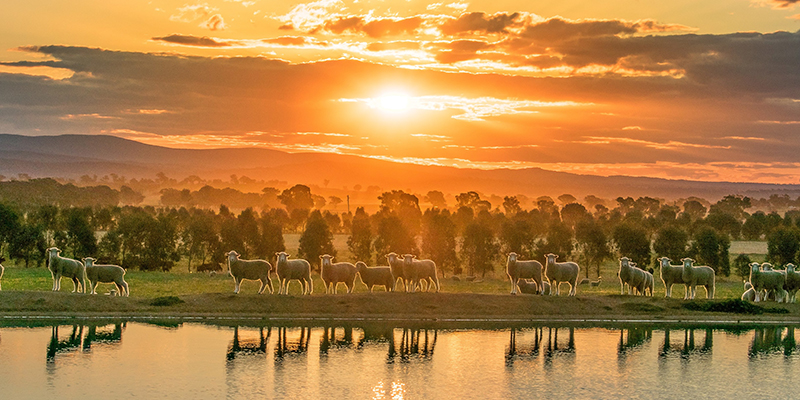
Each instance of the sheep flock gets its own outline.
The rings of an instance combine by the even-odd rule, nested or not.
[[[385,255],[387,265],[369,265],[365,261],[347,262],[333,262],[334,256],[321,254],[318,270],[327,294],[334,295],[338,293],[337,287],[339,283],[346,285],[346,293],[353,293],[358,277],[371,294],[377,286],[387,292],[403,291],[412,293],[418,291],[440,292],[441,288],[438,269],[434,260],[418,260],[415,254],[400,255],[393,252]],[[511,295],[524,294],[559,296],[561,283],[569,284],[568,296],[575,296],[579,285],[586,282],[596,286],[602,281],[591,282],[587,279],[579,280],[581,267],[574,261],[557,262],[558,254],[546,254],[544,265],[537,260],[522,260],[520,255],[511,251],[507,256],[506,273],[511,283]],[[276,274],[279,284],[278,294],[288,295],[289,283],[296,280],[300,283],[302,296],[313,294],[312,263],[303,259],[291,259],[287,252],[276,252],[275,264],[259,259],[245,260],[234,250],[225,253],[227,273],[234,280],[234,293],[239,294],[242,280],[260,281],[259,295],[269,289],[270,294],[274,293],[271,275]],[[130,290],[125,278],[125,271],[121,266],[96,264],[96,259],[89,257],[78,260],[61,256],[59,248],[47,248],[47,265],[53,279],[52,291],[60,291],[62,277],[73,281],[73,292],[95,294],[98,283],[112,283],[115,287],[109,294],[129,296]],[[770,263],[751,263],[749,279],[745,283],[741,300],[756,302],[771,300],[794,304],[800,285],[800,273],[793,264],[786,264],[783,269],[774,268]],[[657,258],[660,278],[665,288],[665,297],[671,298],[673,285],[684,285],[684,300],[694,300],[697,286],[703,286],[707,299],[713,299],[715,294],[715,271],[708,266],[694,265],[695,260],[688,258],[681,259],[681,264],[673,265],[668,257]],[[654,296],[654,271],[640,268],[629,257],[620,257],[618,275],[622,295]],[[4,268],[0,263],[0,280],[3,276]],[[215,268],[209,274],[216,274]]]

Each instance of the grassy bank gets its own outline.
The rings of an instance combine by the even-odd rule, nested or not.
[[[605,281],[596,287],[580,285],[577,298],[525,295],[511,296],[508,281],[495,278],[474,282],[442,279],[442,293],[368,293],[358,278],[355,294],[346,294],[342,285],[338,295],[325,295],[321,280],[314,275],[315,290],[313,296],[299,296],[300,289],[296,281],[290,288],[291,296],[257,295],[258,282],[245,282],[240,295],[234,295],[232,278],[223,275],[129,271],[126,276],[131,288],[132,297],[123,298],[100,295],[91,296],[69,293],[72,283],[63,279],[61,292],[51,293],[52,280],[48,271],[42,268],[25,269],[11,268],[6,271],[0,296],[0,315],[113,316],[162,315],[178,316],[197,315],[273,317],[394,318],[423,319],[484,318],[490,319],[595,318],[645,318],[658,319],[673,318],[727,320],[735,321],[744,314],[764,319],[800,320],[800,305],[767,303],[766,307],[779,309],[781,314],[739,309],[737,304],[724,304],[724,299],[739,299],[742,285],[734,280],[721,280],[718,284],[716,306],[708,307],[705,300],[696,301],[690,308],[682,299],[683,287],[674,287],[673,295],[681,298],[665,299],[663,285],[656,285],[656,296],[651,298],[619,295],[619,282]],[[99,292],[107,292],[111,285],[101,285]],[[704,289],[699,289],[698,298],[705,298]]]

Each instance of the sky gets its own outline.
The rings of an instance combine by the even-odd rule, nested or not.
[[[800,0],[610,0],[516,1],[322,0],[307,2],[268,0],[170,1],[0,1],[0,133],[28,135],[107,134],[157,145],[184,148],[263,147],[287,151],[341,153],[408,163],[490,169],[531,167],[593,175],[622,175],[714,181],[800,183]]]

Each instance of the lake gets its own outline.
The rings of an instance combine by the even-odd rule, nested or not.
[[[56,398],[298,398],[412,399],[561,398],[682,398],[686,397],[723,398],[743,397],[790,398],[800,393],[800,370],[794,326],[665,328],[641,325],[624,327],[537,326],[496,329],[411,328],[394,324],[342,323],[338,326],[221,326],[197,323],[178,323],[168,326],[139,322],[121,322],[104,325],[96,321],[33,327],[8,322],[0,328],[0,392],[5,399]]]

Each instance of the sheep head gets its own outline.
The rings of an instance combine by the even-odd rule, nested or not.
[[[516,262],[517,260],[518,254],[514,252],[512,252],[508,254],[508,261],[511,262]]]
[[[52,257],[54,256],[58,256],[60,252],[60,250],[56,247],[52,247],[47,249],[47,254]]]
[[[276,253],[277,259],[278,262],[285,261],[288,259],[289,254],[288,254],[285,252],[278,252]]]
[[[795,271],[795,265],[791,263],[787,263],[789,264],[786,264],[786,271],[790,273]],[[0,259],[0,262],[4,261],[2,260],[4,259]]]
[[[82,259],[82,262],[83,260],[85,266],[89,267],[94,265],[94,262],[98,261],[94,258],[90,257],[87,257]]]
[[[685,268],[692,268],[695,261],[694,259],[690,258],[683,258],[681,260]]]
[[[545,256],[548,262],[554,263],[557,258],[560,257],[556,254],[550,253]]]
[[[391,263],[392,261],[397,259],[399,255],[393,252],[391,252],[385,255],[385,256],[387,260]]]
[[[416,257],[415,255],[409,254],[404,254],[403,257],[405,263],[412,263]]]
[[[670,266],[670,262],[671,260],[667,257],[662,257],[657,260],[659,261],[661,266]]]
[[[333,256],[326,254],[322,255],[319,256],[319,257],[323,266],[328,266],[332,264]]]

